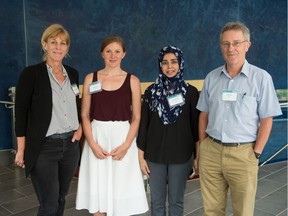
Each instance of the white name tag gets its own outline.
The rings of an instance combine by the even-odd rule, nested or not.
[[[184,104],[184,99],[181,93],[173,95],[172,95],[167,98],[168,102],[168,103],[170,107],[171,108],[175,107],[175,106]]]
[[[80,94],[80,92],[77,85],[76,84],[72,84],[71,87],[73,91],[76,96]]]
[[[102,91],[101,84],[101,82],[97,81],[92,83],[91,83],[89,87],[89,93],[91,94]]]
[[[236,101],[237,97],[237,91],[235,90],[223,90],[222,95],[222,100],[225,101]]]

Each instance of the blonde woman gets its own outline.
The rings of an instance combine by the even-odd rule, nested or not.
[[[65,28],[58,24],[53,24],[44,31],[41,41],[42,47],[44,51],[43,62],[25,68],[21,74],[17,85],[16,102],[16,124],[15,128],[18,145],[18,150],[15,159],[16,165],[26,169],[26,176],[31,176],[32,183],[40,204],[38,215],[55,215],[59,216],[63,215],[65,203],[65,196],[67,195],[71,180],[80,157],[80,151],[79,142],[82,132],[80,122],[79,107],[78,72],[73,68],[63,64],[62,61],[67,54],[70,46],[70,39],[69,34]]]

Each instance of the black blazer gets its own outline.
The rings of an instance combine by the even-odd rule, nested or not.
[[[38,64],[26,67],[21,74],[16,89],[15,114],[15,132],[17,137],[26,137],[26,142],[24,156],[26,171],[26,176],[28,176],[34,165],[34,164],[38,157],[42,146],[45,141],[45,137],[52,117],[52,91],[49,76],[47,70],[46,62],[42,62]],[[77,84],[79,87],[79,77],[78,73],[74,68],[64,65],[69,77],[71,84]],[[80,100],[78,95],[76,98],[78,113],[78,118],[80,123]]]

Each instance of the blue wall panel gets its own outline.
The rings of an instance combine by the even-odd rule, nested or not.
[[[268,141],[261,155],[261,157],[258,164],[262,164],[263,162],[267,163],[271,163],[286,160],[287,158],[287,154],[288,150],[287,147],[283,149],[282,148],[286,145],[287,145],[287,119],[278,119],[273,121],[273,127]]]
[[[123,68],[139,77],[142,82],[154,81],[158,73],[157,58],[159,49],[168,44],[176,45],[183,50],[185,61],[185,79],[204,79],[208,72],[224,63],[219,47],[219,33],[223,25],[229,21],[240,20],[247,24],[251,31],[251,37],[252,45],[247,56],[249,62],[265,69],[272,75],[276,88],[287,88],[287,0],[281,0],[274,1],[268,0],[212,0],[208,1],[186,0],[164,0],[160,1],[148,0],[129,1],[125,0],[104,0],[100,1],[82,0],[48,0],[4,0],[0,1],[1,31],[0,40],[1,46],[0,57],[0,100],[8,100],[7,89],[11,86],[15,86],[21,70],[26,66],[41,61],[42,53],[40,40],[43,30],[52,23],[59,23],[64,25],[71,34],[70,58],[65,59],[65,63],[75,67],[80,72],[80,83],[84,80],[86,74],[103,67],[103,63],[99,53],[100,44],[104,36],[111,34],[119,34],[126,40],[127,54],[123,62]],[[11,147],[11,136],[10,111],[0,104],[0,149],[6,149]]]
[[[16,0],[2,0],[0,3],[0,27],[1,31],[0,38],[0,66],[0,100],[5,101],[10,100],[8,93],[8,88],[15,85],[17,78],[18,80],[19,73],[25,65],[25,41],[24,36],[23,13],[23,5],[22,1]],[[10,109],[5,108],[4,104],[0,104],[0,150],[4,149],[8,149],[12,147],[11,118],[11,113]]]

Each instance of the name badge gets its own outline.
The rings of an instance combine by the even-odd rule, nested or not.
[[[171,107],[169,108],[172,108],[176,106],[184,104],[184,99],[181,93],[173,95],[172,95],[167,98],[169,106]]]
[[[222,100],[225,101],[236,101],[237,97],[237,91],[235,90],[223,90],[222,95]]]
[[[91,94],[102,91],[101,84],[101,82],[97,81],[92,83],[91,83],[89,87],[89,93]]]
[[[78,96],[80,93],[78,86],[76,84],[72,84],[71,87],[75,95]]]

